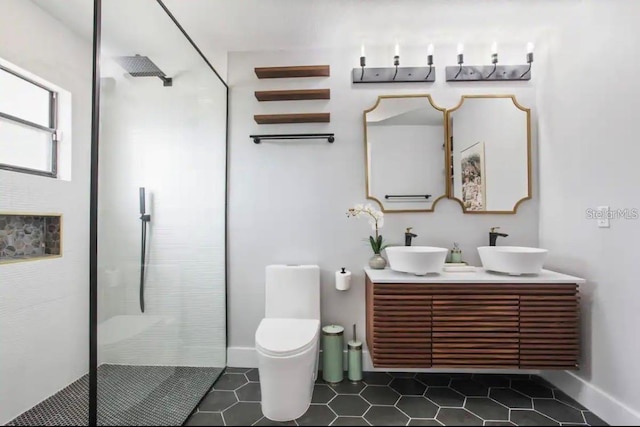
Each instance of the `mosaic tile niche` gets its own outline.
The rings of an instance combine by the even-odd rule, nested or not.
[[[61,255],[62,243],[61,239],[62,231],[61,215],[40,215],[10,214],[0,213],[0,263],[13,261],[34,259]]]

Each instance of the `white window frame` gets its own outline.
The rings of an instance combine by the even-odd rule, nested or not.
[[[50,171],[41,170],[22,167],[3,163],[0,162],[0,169],[49,177],[57,178],[58,174],[58,143],[59,139],[58,120],[58,93],[50,88],[29,78],[18,72],[0,64],[0,70],[11,74],[27,82],[47,91],[49,94],[49,126],[44,126],[0,111],[0,120],[5,120],[31,129],[48,133],[51,138],[51,158]]]

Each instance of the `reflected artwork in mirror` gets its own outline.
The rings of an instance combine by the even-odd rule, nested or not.
[[[497,213],[514,214],[521,202],[531,198],[531,127],[530,110],[520,105],[514,95],[467,95],[462,97],[458,106],[447,111],[448,146],[447,151],[450,176],[447,183],[449,197],[458,201],[462,206],[465,213]]]
[[[446,110],[437,106],[429,95],[394,95],[392,96],[379,96],[375,105],[364,113],[364,125],[366,156],[366,176],[367,198],[376,201],[384,212],[432,212],[438,200],[446,197],[446,171],[447,167],[445,151],[446,141],[445,116]]]

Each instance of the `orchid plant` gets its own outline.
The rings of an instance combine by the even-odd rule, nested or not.
[[[353,207],[348,209],[347,216],[349,217],[360,218],[364,217],[369,219],[369,223],[375,233],[375,236],[369,236],[369,240],[374,254],[378,255],[387,247],[383,243],[383,238],[379,231],[384,226],[384,213],[376,209],[370,204],[364,205],[358,204]]]

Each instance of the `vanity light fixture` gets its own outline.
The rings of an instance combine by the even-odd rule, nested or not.
[[[365,48],[364,43],[361,47],[360,64],[361,69],[361,73],[360,80],[362,80],[364,76],[364,73],[366,65],[366,61]]]
[[[532,42],[528,42],[527,45],[527,52],[526,57],[528,65],[528,67],[526,71],[520,76],[521,79],[527,74],[531,71],[532,63],[534,59],[533,50],[534,52],[534,45]]]
[[[491,61],[492,65],[468,66],[464,66],[463,45],[458,43],[457,66],[447,66],[445,70],[446,72],[446,81],[505,81],[530,80],[533,57],[533,43],[528,43],[526,56],[527,64],[517,65],[498,65],[498,47],[497,42],[493,42],[491,49]]]
[[[462,43],[458,43],[457,48],[457,62],[459,66],[458,72],[457,73],[454,78],[457,79],[461,72],[462,72],[462,68],[464,63],[464,46]]]
[[[428,80],[433,70],[433,60],[434,48],[433,44],[429,44],[427,51],[427,64],[429,67],[429,72],[425,78],[425,80]]]
[[[366,62],[365,49],[364,45],[361,46],[360,59],[360,68],[354,68],[352,71],[352,83],[431,83],[435,81],[436,74],[433,65],[433,55],[434,49],[431,43],[427,50],[427,67],[400,67],[400,47],[397,42],[394,47],[393,67],[373,68],[366,68]]]
[[[398,70],[399,64],[400,66],[399,46],[399,45],[397,42],[395,45],[395,50],[394,59],[393,63],[395,67],[395,72],[393,78],[393,80],[395,80],[397,76]]]
[[[491,61],[493,65],[493,69],[485,78],[485,79],[489,79],[490,77],[494,75],[497,69],[498,57],[498,49],[497,42],[493,41],[491,48]]]

